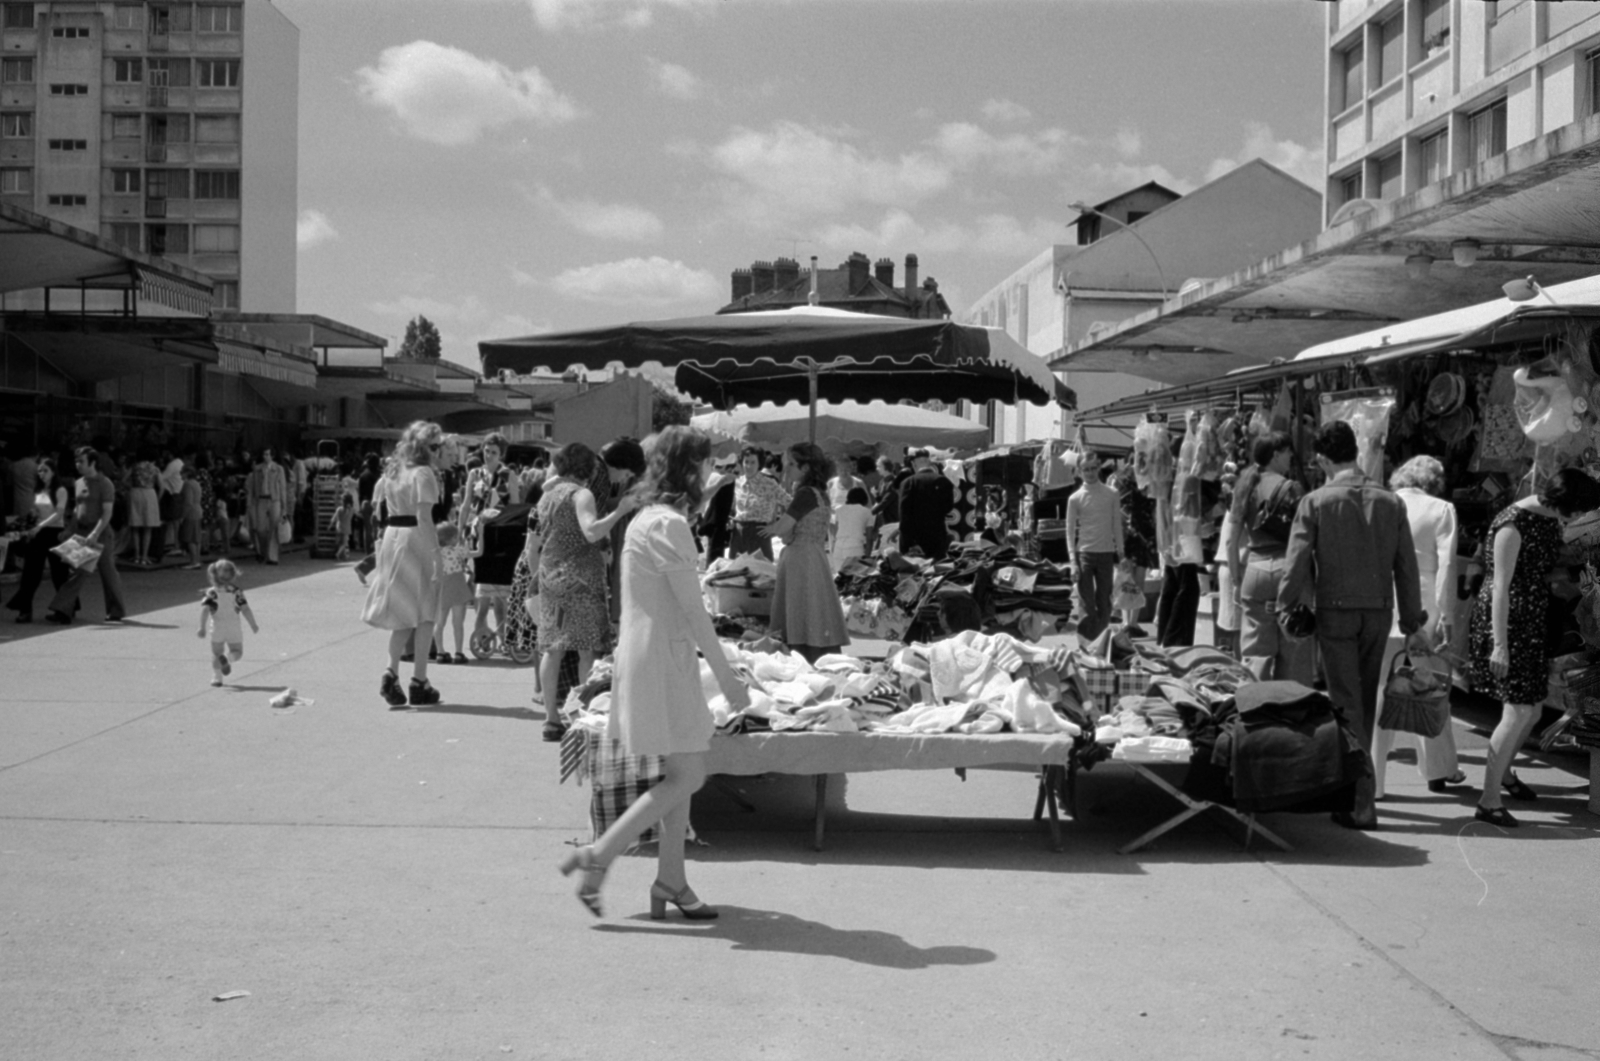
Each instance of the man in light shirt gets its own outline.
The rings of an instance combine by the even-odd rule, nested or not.
[[[1115,470],[1115,461],[1106,461],[1099,466],[1096,479],[1086,482],[1068,499],[1065,530],[1068,549],[1084,611],[1077,628],[1079,644],[1084,644],[1098,636],[1109,625],[1116,564],[1124,553],[1124,531],[1119,493],[1106,483]]]

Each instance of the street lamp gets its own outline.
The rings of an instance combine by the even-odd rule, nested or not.
[[[1087,205],[1080,201],[1068,203],[1069,208],[1081,214],[1091,214],[1114,223],[1129,233],[1146,251],[1156,269],[1161,285],[1164,301],[1171,297],[1160,263],[1153,250],[1141,235],[1126,223],[1101,211]]]

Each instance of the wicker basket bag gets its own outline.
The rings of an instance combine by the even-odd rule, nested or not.
[[[1415,666],[1408,651],[1394,657],[1384,691],[1384,700],[1378,723],[1380,728],[1417,734],[1426,737],[1438,737],[1449,726],[1451,685],[1449,674]]]

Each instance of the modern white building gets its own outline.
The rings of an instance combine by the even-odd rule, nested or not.
[[[293,313],[296,307],[299,30],[268,0],[130,2],[105,0],[5,0],[0,3],[0,201],[45,215],[212,277],[217,307],[260,313]]]

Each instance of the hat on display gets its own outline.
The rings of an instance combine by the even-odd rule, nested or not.
[[[1463,441],[1474,433],[1477,423],[1477,418],[1473,408],[1466,406],[1462,406],[1437,421],[1436,430],[1441,441],[1448,445],[1454,445]]]
[[[1429,385],[1425,401],[1426,408],[1429,415],[1435,417],[1443,417],[1454,413],[1462,407],[1466,394],[1466,383],[1458,373],[1444,372],[1435,377]]]

